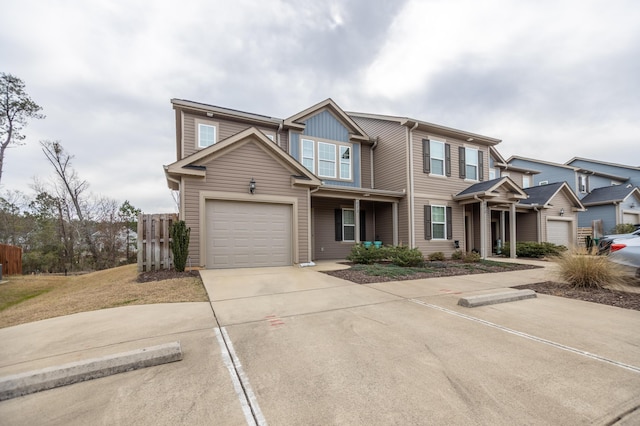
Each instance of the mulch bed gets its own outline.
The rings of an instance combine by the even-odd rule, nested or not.
[[[611,290],[605,288],[595,289],[585,289],[575,288],[555,282],[548,281],[532,284],[512,287],[518,289],[531,289],[538,293],[575,299],[629,309],[640,311],[640,293],[635,293]]]
[[[195,270],[180,272],[178,272],[172,269],[170,270],[157,270],[140,273],[137,278],[136,282],[140,283],[160,281],[169,279],[182,278],[195,277],[200,278],[199,272]]]
[[[374,276],[368,275],[364,272],[351,269],[324,272],[324,273],[360,284],[368,284],[382,282],[423,279],[439,277],[465,275],[481,273],[515,271],[536,268],[538,266],[519,264],[508,264],[504,266],[475,264],[475,268],[469,269],[468,264],[458,264],[454,261],[446,261],[446,267],[434,269],[434,272],[421,272],[410,275],[395,277]],[[591,302],[640,311],[640,293],[634,293],[611,290],[605,288],[595,289],[579,289],[556,282],[548,281],[539,283],[512,287],[518,289],[531,289],[538,293],[581,300]]]
[[[432,267],[428,262],[425,267],[432,269],[433,272],[417,272],[413,274],[395,277],[374,276],[368,275],[364,272],[351,269],[331,271],[326,271],[323,273],[360,284],[367,284],[383,282],[424,279],[429,278],[485,273],[504,272],[522,270],[540,268],[539,266],[522,264],[508,263],[497,265],[472,264],[449,260],[450,261],[437,262],[438,267]],[[352,265],[350,262],[345,264]]]

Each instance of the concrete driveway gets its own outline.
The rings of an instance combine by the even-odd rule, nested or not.
[[[367,285],[357,285],[316,272],[328,265],[314,268],[282,268],[224,271],[206,271],[202,273],[216,316],[236,352],[247,388],[253,394],[254,410],[271,424],[609,424],[621,416],[629,425],[639,421],[640,394],[640,313],[634,311],[543,295],[535,299],[475,308],[457,307],[460,296],[496,292],[507,286],[547,280],[547,269]]]
[[[543,295],[535,299],[468,309],[455,305],[460,297],[495,292],[507,286],[548,280],[546,269],[366,285],[358,285],[322,274],[317,269],[342,267],[331,263],[313,268],[283,268],[201,271],[211,302],[134,306],[84,313],[0,329],[0,376],[81,359],[179,340],[185,353],[183,361],[107,377],[0,402],[0,424],[222,424],[491,424],[640,424],[640,312]]]

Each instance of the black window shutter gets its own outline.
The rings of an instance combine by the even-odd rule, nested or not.
[[[425,205],[424,208],[424,232],[425,240],[430,240],[432,239],[431,218],[431,206],[429,205]]]
[[[428,174],[429,172],[430,174],[430,142],[427,138],[422,140],[423,148],[423,172]]]
[[[446,176],[450,177],[451,175],[451,148],[450,144],[445,144],[445,168]]]
[[[586,192],[589,193],[590,193],[590,184],[589,180],[590,182],[589,176],[587,176],[585,177],[586,185]]]
[[[466,165],[465,148],[463,147],[459,147],[459,177],[463,179],[466,177]]]
[[[484,161],[483,152],[479,150],[478,151],[478,175],[479,181],[483,181],[484,179]]]
[[[366,217],[365,212],[364,210],[360,210],[360,241],[366,241]]]
[[[334,214],[335,212],[335,241],[342,241],[342,210],[340,209],[335,209]]]
[[[450,240],[452,239],[452,207],[446,207],[446,227],[447,239]]]

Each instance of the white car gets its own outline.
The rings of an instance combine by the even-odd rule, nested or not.
[[[634,274],[636,278],[640,278],[640,237],[630,238],[614,239],[610,246],[610,253],[609,258],[610,260],[623,266]]]

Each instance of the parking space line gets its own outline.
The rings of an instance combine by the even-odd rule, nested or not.
[[[233,384],[234,389],[241,405],[243,413],[248,425],[257,425],[261,426],[267,424],[260,410],[252,390],[239,362],[227,333],[225,329],[216,327],[214,330],[221,352],[223,361],[228,371]]]
[[[415,299],[407,299],[411,302],[449,314],[485,325],[499,330],[550,346],[603,362],[640,374],[640,367],[627,364],[584,351],[539,337],[515,330],[475,317],[442,307],[428,303]]]

